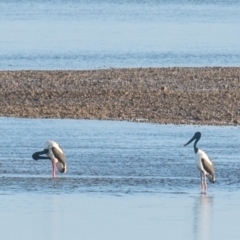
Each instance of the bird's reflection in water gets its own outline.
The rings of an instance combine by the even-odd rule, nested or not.
[[[201,194],[200,196],[195,199],[194,210],[194,224],[193,229],[194,239],[199,240],[210,240],[212,235],[211,230],[211,223],[213,208],[213,196],[208,196],[204,194]]]

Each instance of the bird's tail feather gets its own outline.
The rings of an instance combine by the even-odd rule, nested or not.
[[[58,162],[57,165],[58,171],[61,173],[65,173],[67,171],[67,167],[66,164],[65,164]]]
[[[216,181],[215,176],[213,176],[209,174],[207,176],[210,182],[215,183]]]

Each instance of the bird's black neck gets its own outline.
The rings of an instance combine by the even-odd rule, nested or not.
[[[198,151],[197,143],[199,140],[200,139],[196,139],[194,143],[194,149],[195,155]]]

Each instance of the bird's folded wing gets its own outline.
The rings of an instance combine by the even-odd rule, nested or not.
[[[205,171],[212,176],[214,176],[215,173],[213,164],[204,158],[201,158],[202,164]]]
[[[54,157],[58,159],[58,161],[62,163],[64,166],[66,164],[65,159],[65,155],[56,148],[54,147],[52,147],[52,151],[54,155]]]

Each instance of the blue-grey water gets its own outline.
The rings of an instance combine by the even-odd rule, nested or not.
[[[118,0],[37,0],[33,1],[27,0],[2,0],[0,4],[0,70],[33,69],[84,69],[144,67],[193,66],[240,66],[240,2],[236,0],[167,0],[159,1],[155,0],[145,1],[126,0],[122,1]]]
[[[220,191],[236,191],[240,185],[239,171],[240,167],[239,149],[239,127],[188,126],[160,125],[156,124],[110,121],[70,120],[25,119],[1,118],[0,123],[2,127],[0,131],[1,136],[0,145],[0,172],[1,186],[0,193],[22,192],[53,193],[92,193],[90,192],[117,194],[145,193],[184,192],[200,192],[200,175],[195,165],[193,146],[182,147],[196,131],[202,131],[202,138],[199,143],[199,147],[207,153],[215,163],[217,183],[209,185],[209,189],[213,193],[216,189]],[[34,161],[31,157],[33,152],[43,150],[44,144],[49,139],[55,140],[65,149],[68,165],[68,172],[64,174],[58,173],[58,178],[54,180],[50,179],[52,168],[50,160],[42,160]]]
[[[111,121],[51,119],[30,119],[0,118],[0,231],[2,239],[66,240],[71,239],[101,240],[164,239],[169,240],[176,239],[223,240],[227,239],[238,240],[240,232],[238,224],[240,191],[239,127],[232,127],[173,125]],[[211,158],[215,163],[217,183],[209,185],[208,194],[200,194],[200,175],[195,166],[193,145],[182,147],[192,136],[197,131],[202,131],[202,136],[199,145]],[[51,164],[49,160],[34,161],[31,157],[32,153],[43,149],[45,141],[52,138],[61,145],[65,151],[68,165],[68,170],[66,174],[58,173],[56,179],[51,179]]]

